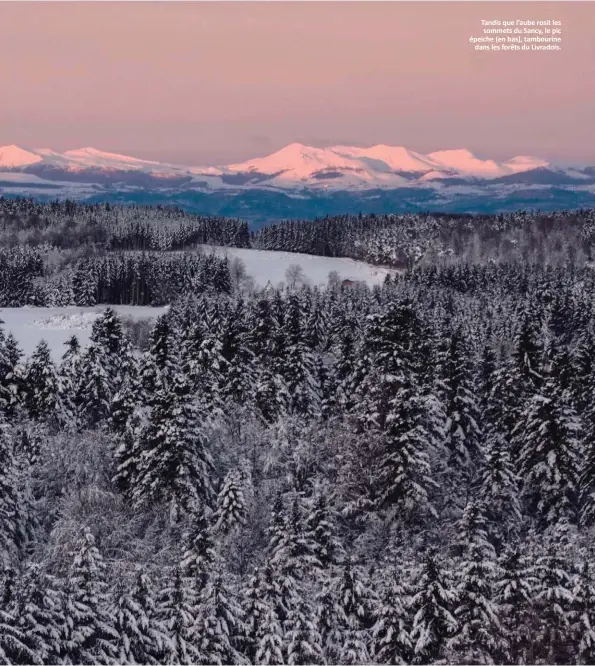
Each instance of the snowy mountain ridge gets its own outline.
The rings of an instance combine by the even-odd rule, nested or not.
[[[216,167],[188,167],[140,159],[103,151],[90,147],[65,151],[60,153],[47,149],[27,149],[14,145],[0,147],[0,167],[6,169],[23,169],[34,172],[40,166],[75,172],[87,169],[110,171],[138,171],[154,175],[220,178],[224,187],[226,177],[245,175],[245,182],[236,184],[247,186],[258,184],[282,188],[305,187],[326,188],[330,185],[348,189],[355,188],[399,187],[411,182],[412,176],[423,177],[425,181],[437,178],[456,177],[489,179],[552,166],[548,161],[533,156],[518,156],[503,162],[488,159],[482,160],[466,149],[444,150],[424,155],[400,146],[377,145],[367,148],[348,146],[336,146],[320,148],[293,143],[269,155],[238,163]]]
[[[175,205],[194,212],[243,218],[259,224],[292,217],[305,219],[354,211],[366,213],[411,212],[426,210],[449,212],[499,212],[524,208],[554,209],[595,207],[595,167],[564,167],[535,156],[521,155],[502,161],[480,158],[467,149],[449,149],[423,154],[401,146],[378,145],[367,147],[340,145],[322,148],[293,143],[269,155],[222,166],[186,166],[142,159],[87,147],[59,152],[48,149],[31,149],[14,145],[0,147],[0,196],[27,196],[42,200],[69,199],[130,204]]]

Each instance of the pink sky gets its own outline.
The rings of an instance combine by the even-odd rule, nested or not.
[[[595,164],[595,2],[398,2],[46,3],[0,3],[0,145],[14,143],[30,147],[48,147],[58,150],[86,146],[148,158],[191,164],[227,163],[266,154],[294,141],[322,146],[335,143],[403,145],[422,152],[461,147],[498,160],[525,153],[566,162]],[[467,39],[480,31],[480,19],[554,19],[563,21],[562,53],[475,53]]]

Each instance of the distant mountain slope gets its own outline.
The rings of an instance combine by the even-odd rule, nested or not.
[[[175,204],[194,211],[245,217],[258,223],[289,217],[309,217],[359,210],[363,212],[403,212],[423,209],[452,211],[493,212],[531,206],[547,208],[589,206],[595,204],[595,167],[560,167],[538,157],[522,155],[503,161],[479,158],[466,149],[442,150],[425,155],[400,146],[377,145],[367,148],[344,146],[319,148],[293,143],[270,155],[219,167],[190,167],[139,159],[86,147],[61,153],[46,149],[29,149],[13,145],[0,147],[0,196],[24,195],[42,198],[66,198],[127,203]]]

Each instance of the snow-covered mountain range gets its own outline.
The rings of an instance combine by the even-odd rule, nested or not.
[[[508,208],[516,201],[547,207],[595,205],[595,167],[561,167],[535,156],[517,156],[505,161],[479,158],[466,149],[444,150],[423,154],[398,146],[377,145],[366,148],[342,145],[320,148],[293,143],[272,154],[243,162],[216,167],[191,167],[145,160],[88,148],[58,152],[47,149],[30,149],[13,145],[0,147],[0,194],[19,194],[53,198],[65,196],[88,199],[172,203],[207,212],[251,215],[254,209],[263,209],[265,217],[272,197],[288,200],[314,201],[326,197],[347,199],[344,209],[352,198],[358,201],[390,200],[393,209],[432,208],[471,210],[484,210],[486,196],[493,204],[491,209]],[[215,201],[226,202],[227,211],[211,210]],[[328,213],[313,205],[312,214]],[[288,205],[286,217],[291,216],[295,205]],[[370,210],[368,205],[357,210]]]

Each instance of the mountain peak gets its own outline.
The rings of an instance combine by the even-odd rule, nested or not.
[[[0,167],[12,167],[14,168],[36,163],[42,160],[40,156],[34,153],[13,144],[1,147],[0,148]]]
[[[397,189],[404,186],[439,187],[435,182],[454,177],[471,181],[492,179],[550,166],[547,161],[525,155],[518,156],[504,162],[479,158],[466,148],[442,150],[427,154],[416,152],[401,145],[376,144],[369,147],[339,145],[319,148],[294,141],[271,154],[240,163],[208,168],[185,167],[145,160],[102,150],[89,146],[60,153],[48,149],[29,150],[13,145],[0,148],[0,165],[4,171],[12,169],[38,173],[49,179],[56,170],[76,174],[86,171],[99,171],[122,178],[124,173],[144,174],[162,179],[168,177],[194,178],[209,189],[261,188],[291,191],[305,189],[344,191],[354,191],[380,189]],[[135,182],[141,182],[139,176],[135,176]]]

